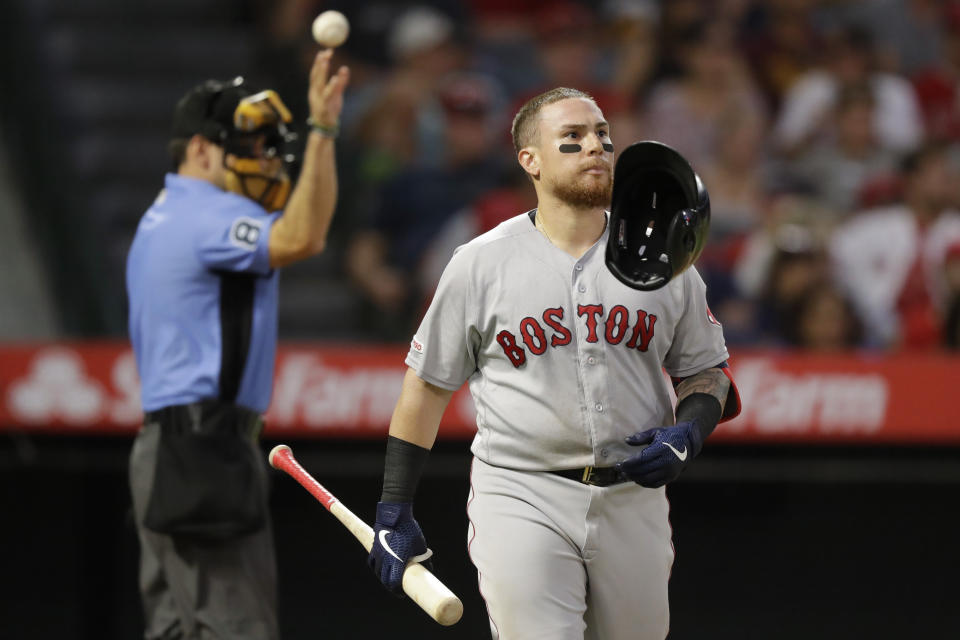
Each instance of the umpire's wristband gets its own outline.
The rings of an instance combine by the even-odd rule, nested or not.
[[[307,123],[311,131],[319,134],[324,137],[334,139],[339,135],[340,128],[338,123],[331,125],[325,125],[309,116]]]
[[[392,436],[388,436],[386,451],[382,494],[380,502],[412,502],[414,498],[422,472],[429,454],[430,450]]]

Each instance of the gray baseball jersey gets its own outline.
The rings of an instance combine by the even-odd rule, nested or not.
[[[458,249],[445,270],[432,302],[412,342],[406,362],[422,379],[444,389],[457,389],[468,379],[477,410],[477,433],[471,452],[490,465],[526,470],[549,470],[593,465],[608,466],[637,451],[622,442],[636,431],[674,423],[670,391],[663,369],[672,377],[685,377],[721,363],[728,359],[721,328],[706,308],[704,282],[692,267],[660,289],[648,292],[634,290],[617,281],[603,261],[607,232],[578,260],[552,245],[534,226],[527,213],[509,220]]]
[[[707,309],[704,283],[692,267],[655,292],[636,291],[620,283],[607,269],[604,258],[607,232],[578,260],[558,248],[534,227],[532,213],[519,215],[457,249],[444,272],[430,306],[412,342],[405,362],[425,381],[452,391],[468,380],[477,411],[478,431],[471,448],[477,461],[471,479],[469,544],[495,638],[601,638],[612,640],[665,637],[668,623],[667,582],[673,557],[664,489],[645,489],[631,483],[602,488],[584,485],[543,471],[610,465],[638,452],[623,441],[626,435],[674,422],[669,383],[663,373],[682,378],[724,362],[728,357],[721,328]]]

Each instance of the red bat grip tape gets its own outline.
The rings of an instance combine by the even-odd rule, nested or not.
[[[289,446],[285,445],[277,445],[269,454],[269,462],[274,468],[284,471],[296,480],[323,505],[326,509],[330,509],[333,503],[337,502],[337,498],[328,491],[305,470],[295,459]]]

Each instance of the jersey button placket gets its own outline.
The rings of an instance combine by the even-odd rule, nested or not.
[[[605,414],[606,408],[601,400],[604,387],[601,367],[596,366],[600,363],[600,352],[603,348],[602,337],[595,343],[587,342],[588,333],[584,324],[578,324],[580,359],[583,366],[582,377],[584,387],[583,391],[591,409],[588,422],[596,463],[601,464],[605,457],[597,445],[604,439],[598,435],[605,432]],[[585,277],[582,263],[574,264],[573,283],[575,291],[574,297],[578,304],[596,304],[595,300],[588,300],[586,295],[588,287],[583,280]],[[602,336],[602,318],[598,318],[597,333]]]

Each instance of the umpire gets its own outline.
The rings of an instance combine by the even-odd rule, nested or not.
[[[319,53],[311,69],[308,93],[310,127],[299,180],[292,191],[282,152],[291,115],[274,90],[254,92],[239,78],[229,82],[207,81],[189,91],[176,105],[170,147],[175,172],[166,174],[165,187],[140,222],[127,259],[129,330],[141,380],[144,421],[130,456],[130,481],[141,552],[139,584],[144,607],[147,639],[190,638],[273,639],[278,637],[275,557],[267,504],[266,469],[257,441],[270,398],[277,336],[278,268],[322,251],[338,197],[334,146],[349,70],[342,67],[328,79],[331,51]]]

